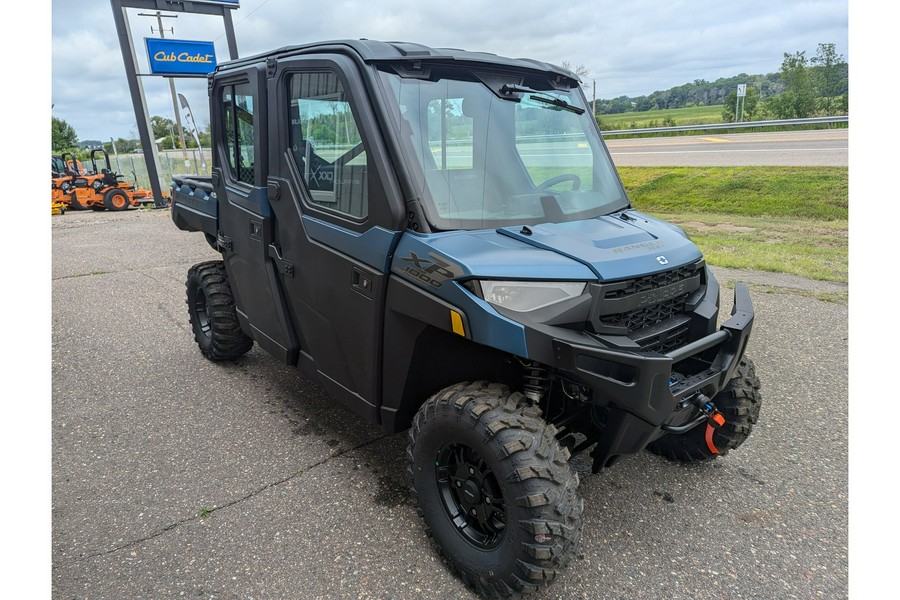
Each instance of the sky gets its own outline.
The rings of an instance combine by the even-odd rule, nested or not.
[[[243,0],[233,14],[238,50],[243,57],[281,47],[322,40],[362,38],[416,42],[435,47],[453,47],[586,67],[585,92],[590,99],[596,81],[598,98],[644,95],[699,79],[711,80],[735,75],[777,72],[785,52],[804,51],[809,58],[815,55],[818,43],[835,43],[837,52],[849,61],[847,0],[628,0],[621,2],[582,0],[548,3],[544,0],[423,2],[404,0],[333,0],[317,3],[294,0]],[[137,128],[110,5],[107,0],[52,0],[52,114],[73,126],[81,140],[109,141],[110,137],[137,137]],[[214,40],[219,61],[229,58],[222,18],[180,13],[177,18],[164,19],[165,36],[179,39]],[[139,16],[140,9],[127,10],[141,73],[149,73],[143,37],[158,37],[157,18]],[[167,80],[146,76],[143,81],[150,114],[175,118]],[[178,79],[175,87],[187,98],[199,127],[209,122],[204,79]]]

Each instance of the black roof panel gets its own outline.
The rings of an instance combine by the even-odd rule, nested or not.
[[[261,54],[222,63],[217,67],[217,71],[244,66],[271,58],[319,52],[337,52],[356,55],[364,62],[369,63],[417,60],[492,65],[508,68],[556,73],[580,82],[578,77],[568,69],[548,63],[530,59],[510,58],[483,52],[472,52],[460,49],[448,48],[434,48],[420,44],[408,42],[387,42],[364,39],[357,40],[336,40],[284,47]]]

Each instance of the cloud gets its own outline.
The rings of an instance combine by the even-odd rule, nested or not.
[[[632,0],[620,3],[579,0],[551,3],[535,0],[487,3],[482,0],[412,3],[407,0],[336,0],[325,3],[299,3],[294,0],[242,0],[240,8],[233,13],[238,47],[243,57],[282,47],[330,39],[365,38],[416,42],[438,47],[454,47],[587,67],[586,88],[596,79],[600,98],[646,94],[698,79],[714,80],[744,72],[751,74],[778,71],[784,52],[804,51],[812,57],[818,43],[836,43],[837,51],[848,58],[848,9],[846,0],[759,0],[754,2],[710,0]],[[53,0],[53,42],[52,46],[54,114],[67,120],[84,140],[127,136],[135,124],[109,3],[92,0]],[[221,18],[182,14],[164,24],[175,29],[176,38],[215,40],[219,61],[227,59],[228,55]],[[164,79],[143,77],[150,113],[172,117],[171,99]],[[178,91],[187,95],[199,124],[208,121],[205,80],[177,80]],[[141,68],[147,69],[142,40],[156,21],[128,11]],[[80,68],[72,68],[73,58]]]

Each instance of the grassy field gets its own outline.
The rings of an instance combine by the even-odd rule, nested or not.
[[[636,209],[681,225],[703,252],[710,264],[726,267],[788,273],[812,279],[847,283],[848,279],[848,169],[839,167],[796,168],[792,167],[678,168],[620,167],[618,171]]]
[[[663,119],[671,119],[676,126],[697,125],[703,125],[723,122],[722,117],[723,105],[711,105],[713,106],[694,107],[677,109],[657,110],[638,112],[630,112],[606,115],[600,115],[601,128],[609,130],[629,129],[633,122],[637,128],[656,126],[663,126]]]

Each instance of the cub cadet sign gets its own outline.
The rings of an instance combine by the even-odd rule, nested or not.
[[[150,38],[145,38],[148,52],[151,73],[157,75],[187,75],[204,76],[214,71],[216,67],[216,56],[213,42],[185,40]]]

